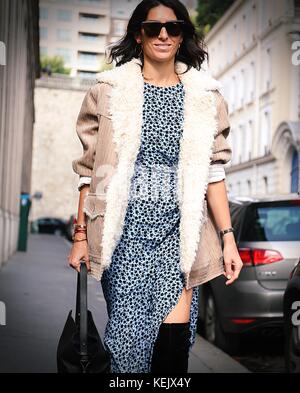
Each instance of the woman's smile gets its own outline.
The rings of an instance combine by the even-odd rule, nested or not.
[[[166,51],[170,49],[171,48],[171,44],[160,43],[158,44],[154,44],[155,49],[162,50],[162,51]]]

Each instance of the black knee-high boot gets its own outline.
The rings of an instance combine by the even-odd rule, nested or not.
[[[154,346],[151,367],[151,373],[187,373],[188,369],[188,365],[190,340],[190,321],[185,323],[162,323],[160,327],[157,339]]]

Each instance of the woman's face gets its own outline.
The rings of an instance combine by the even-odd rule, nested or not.
[[[144,57],[147,57],[152,60],[157,61],[169,61],[172,59],[174,59],[179,45],[183,40],[182,34],[179,36],[174,36],[168,35],[167,31],[164,26],[157,37],[149,38],[142,27],[141,34],[137,36],[136,41],[142,44]],[[169,21],[177,20],[177,17],[172,9],[163,5],[159,5],[151,9],[148,13],[146,21],[158,21],[163,23]],[[168,44],[163,46],[159,44]]]

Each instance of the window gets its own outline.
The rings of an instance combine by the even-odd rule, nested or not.
[[[268,194],[268,180],[267,176],[263,176],[263,181],[264,193],[267,194]]]
[[[298,153],[295,149],[292,156],[291,165],[291,173],[290,171],[291,184],[290,191],[292,192],[296,192],[298,191],[299,183],[299,160]]]
[[[233,26],[233,36],[232,34],[231,39],[233,50],[233,54],[234,58],[236,57],[237,53],[237,38],[238,40],[237,35],[238,35],[237,30],[237,26],[235,23]]]
[[[235,164],[239,164],[240,163],[241,153],[241,131],[240,127],[236,127],[232,136],[233,136],[233,146],[234,162]]]
[[[238,98],[239,105],[241,108],[244,104],[245,94],[245,70],[243,69],[241,69],[240,74],[240,78],[238,86],[239,90],[239,100]]]
[[[40,27],[39,31],[40,33],[40,38],[43,39],[47,39],[48,37],[48,29],[44,27]]]
[[[65,63],[70,63],[71,61],[71,53],[70,49],[64,48],[58,48],[56,49],[56,53],[59,57],[60,55],[64,60]]]
[[[87,65],[98,66],[98,55],[97,53],[89,52],[78,52],[78,57],[80,62],[85,64]]]
[[[247,213],[245,217],[245,221],[241,235],[241,241],[293,241],[300,240],[300,204],[294,204],[293,201],[277,201],[275,202],[263,202],[251,204],[247,209]],[[263,181],[267,183],[267,177],[263,177]]]
[[[251,119],[248,122],[247,139],[247,160],[251,160],[252,155],[252,151],[253,135],[254,131],[253,122]]]
[[[45,20],[48,19],[48,8],[42,7],[40,7],[39,10],[39,16],[41,20]]]
[[[268,48],[266,51],[266,87],[265,85],[266,90],[269,90],[271,86],[272,76],[272,57],[271,48]]]
[[[253,194],[252,193],[252,189],[251,180],[247,180],[248,194],[249,195]]]
[[[48,54],[48,51],[46,47],[44,47],[40,46],[40,55],[43,56]]]
[[[246,155],[246,151],[247,145],[246,147],[245,132],[245,128],[243,124],[240,124],[239,129],[239,143],[240,147],[239,150],[239,163],[244,161]]]
[[[228,138],[230,137],[230,143],[232,150],[232,156],[231,163],[232,165],[236,164],[236,139],[235,130],[233,126],[234,125],[231,125],[231,129]]]
[[[57,39],[60,41],[71,41],[71,32],[70,30],[62,29],[58,29],[57,32]]]
[[[271,117],[270,108],[266,108],[262,111],[261,116],[261,123],[260,142],[259,140],[260,145],[259,147],[260,155],[263,156],[269,153],[271,142]]]
[[[57,10],[57,16],[58,20],[63,21],[71,21],[72,19],[72,11],[70,10]]]
[[[250,84],[249,89],[250,95],[249,100],[251,103],[254,99],[255,97],[255,93],[256,87],[255,89],[256,83],[255,65],[256,64],[252,61],[250,65]]]
[[[79,16],[79,20],[84,22],[93,23],[98,23],[101,16],[97,14],[84,13],[80,13]]]
[[[269,2],[267,1],[262,1],[260,2],[259,2],[261,9],[261,18],[260,23],[261,27],[261,31],[264,31],[268,26],[267,22],[268,22],[269,13],[268,10]]]
[[[93,42],[97,41],[98,37],[99,39],[99,34],[87,33],[85,33],[79,32],[79,39],[81,40]]]
[[[118,20],[114,20],[113,23],[113,35],[121,36],[125,33],[126,29],[126,21]]]

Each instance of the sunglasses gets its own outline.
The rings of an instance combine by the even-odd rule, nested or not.
[[[148,37],[152,38],[158,36],[163,26],[164,27],[165,27],[169,36],[178,36],[182,33],[184,29],[185,21],[183,20],[177,20],[175,21],[169,21],[164,23],[153,21],[144,21],[141,23],[141,27],[143,27],[145,33]]]

